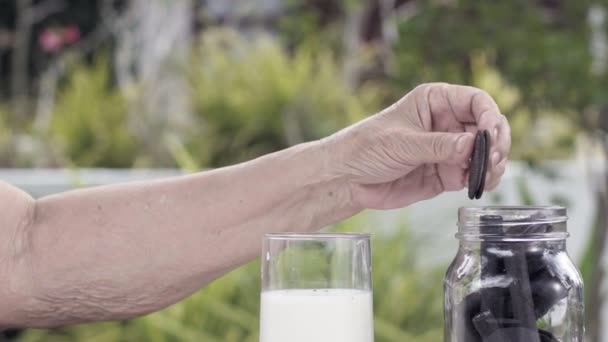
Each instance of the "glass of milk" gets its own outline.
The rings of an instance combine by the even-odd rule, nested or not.
[[[349,233],[319,233],[307,234],[286,233],[265,235],[262,258],[262,286],[260,316],[260,342],[374,342],[370,241],[369,234]]]

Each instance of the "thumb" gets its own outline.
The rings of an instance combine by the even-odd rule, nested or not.
[[[474,134],[467,132],[454,133],[438,132],[426,132],[422,133],[407,134],[402,141],[402,150],[406,152],[408,161],[422,164],[427,163],[442,163],[459,164],[467,161],[470,157],[474,142]]]

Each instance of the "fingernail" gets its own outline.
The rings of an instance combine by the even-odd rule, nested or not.
[[[456,146],[456,152],[459,153],[463,153],[465,150],[467,145],[467,141],[469,136],[468,134],[463,134],[457,139]]]
[[[491,160],[491,164],[492,166],[496,166],[499,162],[500,158],[500,153],[498,152],[494,152],[492,155]]]

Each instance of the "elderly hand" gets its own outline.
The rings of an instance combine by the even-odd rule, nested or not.
[[[360,208],[385,209],[403,207],[415,202],[431,198],[445,191],[455,191],[463,189],[467,184],[468,166],[477,130],[485,129],[489,131],[491,143],[486,189],[492,190],[497,186],[504,172],[510,149],[511,141],[509,124],[493,99],[486,92],[473,87],[436,83],[420,85],[384,111],[343,130],[326,139],[330,158],[329,164],[332,175],[346,179],[354,204]]]

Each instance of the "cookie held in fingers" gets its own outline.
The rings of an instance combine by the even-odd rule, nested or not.
[[[490,146],[490,136],[488,130],[483,130],[484,144],[485,151],[483,155],[484,159],[481,163],[482,169],[480,176],[481,177],[480,184],[477,191],[475,198],[479,200],[482,196],[485,188],[489,160]]]
[[[489,133],[487,130],[477,131],[475,139],[472,155],[469,168],[469,178],[468,197],[471,199],[480,199],[484,191],[488,166],[490,139]]]

